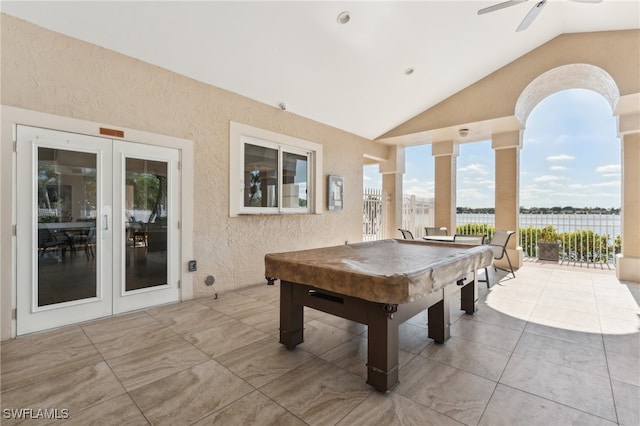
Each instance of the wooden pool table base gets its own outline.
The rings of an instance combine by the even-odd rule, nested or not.
[[[470,280],[464,278],[418,300],[403,304],[391,304],[375,302],[331,292],[308,285],[281,280],[280,317],[280,343],[291,349],[303,342],[303,310],[305,306],[363,324],[368,326],[368,340],[367,383],[379,391],[388,392],[398,383],[399,325],[428,308],[428,337],[433,339],[438,343],[442,343],[450,337],[450,323],[449,302],[453,293],[461,290],[461,309],[470,314],[476,313],[478,296],[476,277]]]

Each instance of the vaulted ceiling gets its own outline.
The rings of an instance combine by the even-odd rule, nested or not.
[[[374,139],[562,33],[604,31],[640,28],[640,3],[636,0],[605,0],[599,3],[564,0],[549,0],[544,9],[528,29],[516,33],[516,28],[536,2],[529,0],[486,15],[477,15],[478,10],[500,1],[447,1],[368,1],[346,2],[316,1],[228,1],[54,2],[1,2],[2,12],[67,35],[98,45],[273,106],[367,138]],[[349,22],[341,23],[339,17],[342,12],[349,12]]]

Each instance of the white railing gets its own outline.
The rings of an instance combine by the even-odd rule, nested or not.
[[[561,262],[594,263],[610,265],[615,263],[615,254],[619,251],[620,243],[621,218],[619,214],[570,214],[519,214],[520,242],[526,257],[537,258],[537,242],[541,229],[551,225],[559,234]],[[387,196],[378,189],[364,189],[363,241],[371,241],[381,239],[386,235],[384,228],[386,222],[384,219]],[[402,216],[402,228],[410,230],[416,239],[424,237],[424,228],[434,226],[433,209],[433,199],[419,198],[413,195],[403,197]],[[481,233],[491,237],[495,229],[495,215],[490,213],[458,213],[456,217],[457,226],[455,231],[449,230],[449,233],[470,234]],[[390,235],[400,238],[399,234],[394,230]]]
[[[422,238],[425,234],[424,227],[433,227],[433,207],[434,203],[432,198],[417,198],[415,195],[403,196],[402,217],[402,228],[411,231],[415,239]]]
[[[46,215],[51,216],[60,216],[60,212],[59,209],[51,208],[38,208],[38,216],[42,216]]]
[[[533,258],[537,257],[537,242],[543,228],[550,226],[558,233],[558,240],[560,244],[560,261],[567,263],[615,264],[615,255],[618,251],[621,243],[620,237],[621,221],[620,215],[616,214],[519,214],[520,241],[525,256]],[[458,233],[485,233],[490,236],[495,228],[495,216],[491,214],[483,214],[468,213],[456,215]]]
[[[616,254],[619,250],[621,243],[620,233],[621,229],[621,216],[616,214],[520,214],[520,242],[526,255],[537,258],[537,249],[534,244],[543,228],[550,226],[558,233],[558,240],[560,244],[560,257],[563,262],[569,263],[614,264]]]
[[[381,189],[365,188],[363,194],[363,241],[373,241],[385,238],[386,232],[386,221],[385,221],[387,202],[387,195],[383,193]]]

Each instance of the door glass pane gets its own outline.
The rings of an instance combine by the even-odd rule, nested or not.
[[[97,297],[96,238],[96,215],[97,211],[96,170],[97,154],[39,147],[38,151],[37,184],[38,224],[37,264],[38,288],[37,305],[43,306],[83,299]]]
[[[244,179],[245,183],[244,198],[244,207],[278,207],[278,195],[277,191],[278,183],[278,150],[257,145],[245,144],[244,157]]]
[[[125,264],[125,290],[130,291],[167,284],[167,219],[169,215],[167,199],[167,174],[168,166],[166,162],[127,158],[126,163],[125,182],[125,206],[128,219],[125,228],[126,259]]]
[[[286,152],[283,152],[283,207],[288,208],[307,208],[307,178],[308,174],[307,170],[308,156]]]

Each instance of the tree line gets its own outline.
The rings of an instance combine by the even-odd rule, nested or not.
[[[620,208],[583,207],[581,208],[569,206],[562,207],[559,206],[555,207],[520,207],[518,211],[522,214],[620,214]],[[456,212],[462,214],[466,213],[483,214],[495,214],[495,208],[491,207],[480,208],[462,207],[457,207]]]

